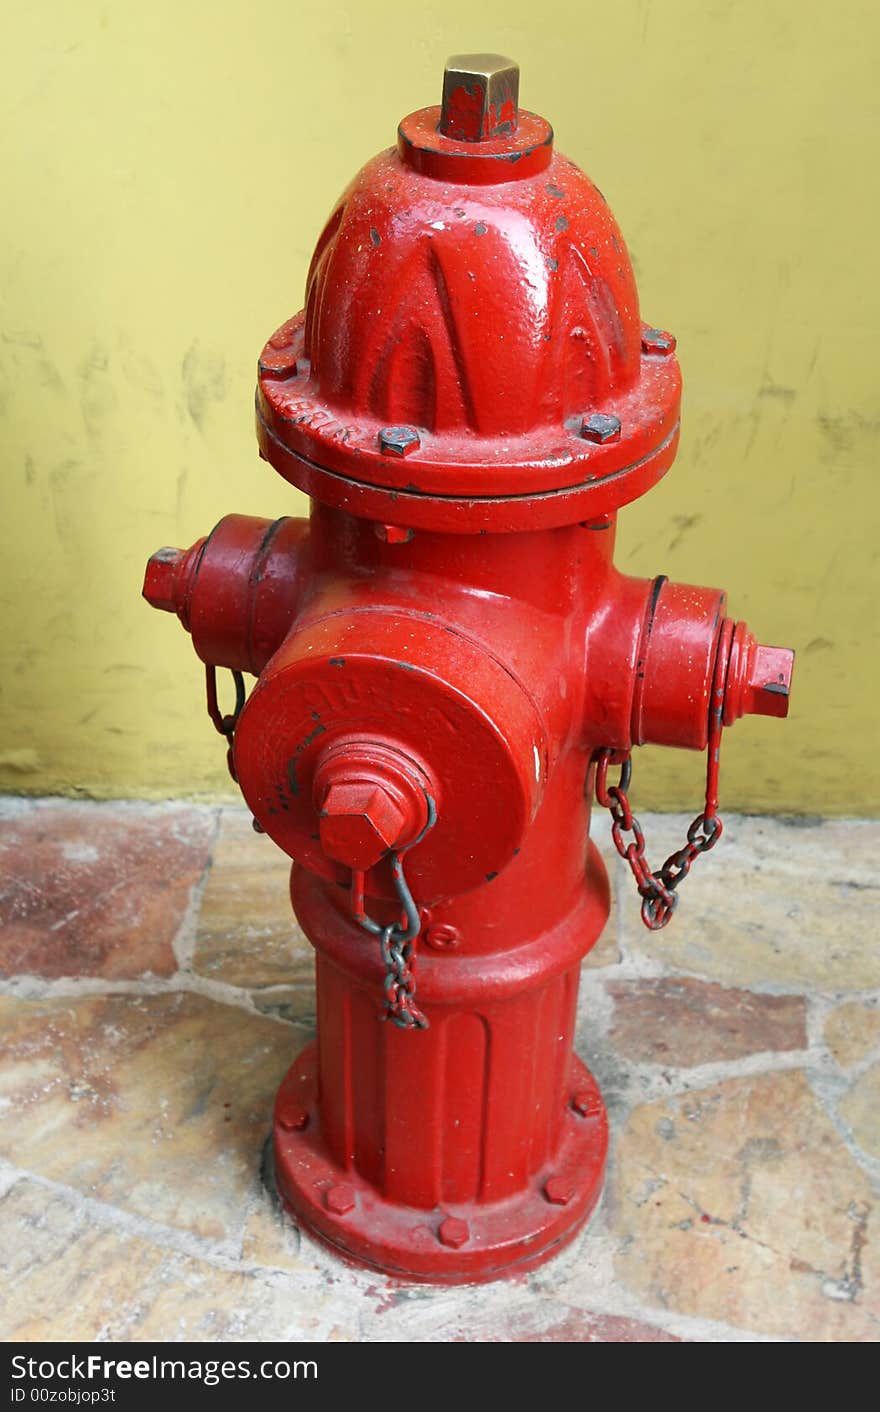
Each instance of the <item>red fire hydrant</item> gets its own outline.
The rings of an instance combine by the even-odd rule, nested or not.
[[[593,790],[612,813],[615,843],[634,871],[647,925],[666,924],[692,861],[718,841],[717,777],[720,730],[744,713],[786,715],[793,654],[763,646],[727,616],[723,591],[622,575],[611,562],[617,510],[655,485],[671,464],[678,444],[680,379],[673,336],[643,323],[627,249],[602,195],[573,163],[555,152],[548,122],[517,107],[517,67],[492,55],[450,60],[442,101],[403,120],[396,145],[369,162],[340,199],[318,242],[308,275],[305,310],[272,334],[260,360],[256,419],[261,455],[312,499],[310,521],[229,516],[187,552],[163,548],[149,561],[144,594],[153,605],[178,614],[207,670],[209,708],[256,826],[291,856],[293,909],[316,950],[318,1036],[285,1077],[275,1107],[275,1175],[285,1203],[307,1226],[354,1260],[415,1280],[476,1281],[539,1264],[572,1237],[599,1199],[606,1154],[606,1113],[594,1079],[572,1050],[580,962],[599,937],[610,906],[606,873],[588,834]],[[681,849],[652,873],[626,796],[632,746],[648,742],[709,752],[707,798]],[[232,669],[238,698],[229,716],[218,708],[215,668]],[[246,702],[242,673],[258,677]]]

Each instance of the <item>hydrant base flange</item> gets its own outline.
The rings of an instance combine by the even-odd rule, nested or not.
[[[573,1239],[599,1202],[604,1178],[608,1138],[606,1111],[596,1081],[578,1057],[573,1055],[570,1082],[571,1104],[564,1117],[562,1137],[554,1161],[541,1170],[523,1192],[494,1203],[453,1203],[427,1211],[387,1200],[352,1168],[343,1168],[329,1154],[321,1136],[317,1104],[317,1049],[312,1043],[300,1055],[284,1079],[276,1099],[274,1126],[275,1179],[283,1203],[308,1230],[351,1261],[409,1281],[446,1284],[476,1283],[525,1272],[538,1265]]]

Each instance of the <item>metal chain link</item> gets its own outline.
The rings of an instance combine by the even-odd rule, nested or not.
[[[724,696],[733,624],[725,619],[719,636],[710,701],[705,808],[695,817],[687,831],[685,844],[669,856],[657,872],[652,871],[645,856],[645,838],[639,822],[632,812],[627,793],[631,782],[632,764],[630,751],[622,754],[605,747],[598,753],[595,786],[597,800],[601,806],[608,809],[612,818],[612,838],[619,855],[629,864],[642,900],[641,918],[649,930],[660,930],[668,924],[678,904],[678,888],[699,856],[715,847],[724,830],[718,812],[718,784]],[[621,770],[619,784],[608,786],[608,769],[616,754]],[[624,835],[629,833],[634,836],[628,843]]]
[[[233,669],[232,674],[235,686],[236,698],[233,714],[223,714],[219,708],[217,691],[216,670],[212,664],[206,664],[206,694],[208,714],[217,731],[227,742],[227,765],[233,781],[238,782],[234,763],[233,748],[234,732],[246,699],[246,694],[243,673]]]
[[[383,1019],[388,1019],[400,1029],[429,1029],[429,1020],[415,1003],[415,944],[421,930],[420,910],[414,900],[403,871],[402,854],[419,844],[437,820],[436,804],[427,793],[428,819],[420,834],[406,848],[388,853],[396,895],[401,905],[404,920],[383,926],[366,915],[364,900],[364,871],[352,870],[351,910],[353,918],[367,931],[378,938],[382,960],[385,966]]]

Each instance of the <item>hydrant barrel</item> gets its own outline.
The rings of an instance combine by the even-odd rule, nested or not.
[[[557,151],[549,122],[519,106],[517,65],[502,56],[482,53],[449,60],[440,103],[403,118],[395,142],[358,172],[332,211],[311,259],[303,311],[288,315],[264,345],[257,373],[256,429],[261,457],[312,500],[309,522],[229,516],[188,551],[163,549],[150,560],[143,592],[152,606],[178,614],[208,672],[210,716],[228,742],[230,766],[258,828],[290,857],[292,908],[316,952],[317,1037],[283,1079],[274,1112],[275,1176],[284,1203],[308,1228],[349,1258],[412,1280],[480,1281],[539,1264],[575,1236],[601,1195],[607,1147],[606,1112],[594,1078],[573,1051],[580,966],[609,915],[609,880],[589,833],[592,793],[612,812],[612,839],[632,870],[648,926],[670,923],[684,876],[722,835],[717,810],[721,730],[745,714],[786,715],[793,654],[763,645],[729,616],[723,590],[625,576],[613,564],[617,511],[649,490],[671,466],[678,446],[681,380],[673,334],[643,319],[627,247],[603,196],[584,173]],[[707,752],[706,797],[681,849],[653,872],[627,795],[634,747],[646,742]],[[236,672],[236,711],[220,717],[212,673],[222,665]],[[257,677],[246,702],[242,673]]]

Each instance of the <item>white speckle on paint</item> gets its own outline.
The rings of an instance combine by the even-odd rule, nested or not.
[[[535,769],[535,777],[537,782],[540,782],[541,773],[540,760],[540,755],[537,746],[533,746],[534,761]]]

